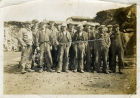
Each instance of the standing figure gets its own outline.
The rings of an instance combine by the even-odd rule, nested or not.
[[[87,42],[87,44],[85,48],[84,62],[84,68],[86,71],[90,71],[91,62],[91,58],[90,47],[92,46],[89,46],[89,42]],[[84,31],[86,32],[86,36],[85,36],[87,40],[91,35],[90,33],[91,33],[90,27],[91,29],[91,24],[87,23],[84,25]]]
[[[47,71],[52,72],[53,70],[51,68],[53,64],[52,59],[51,53],[50,50],[50,42],[49,33],[52,32],[48,29],[46,29],[46,26],[44,22],[41,22],[39,25],[40,30],[38,32],[36,36],[37,36],[36,39],[36,43],[38,51],[40,48],[40,67],[41,67],[39,71],[39,72],[43,72],[43,67],[47,62]]]
[[[69,69],[72,70],[73,70],[74,66],[74,45],[72,43],[69,51],[70,62],[68,63],[70,63],[69,66],[70,64]],[[73,37],[76,31],[75,28],[75,24],[71,23],[69,23],[68,26],[68,31],[70,32],[72,40],[73,42]]]
[[[88,42],[89,48],[90,52],[89,50],[90,58],[90,63],[89,70],[92,70],[92,72],[95,68],[95,63],[94,65],[95,61],[95,51],[94,53],[95,49],[96,46],[94,46],[95,44],[94,45],[95,41],[95,36],[96,38],[95,34],[96,36],[95,26],[96,25],[92,24],[90,30],[90,34],[89,32],[88,39],[89,41]]]
[[[101,25],[99,29],[99,31],[96,35],[96,39],[95,46],[96,46],[95,49],[95,53],[96,57],[95,60],[95,71],[100,72],[101,72],[101,69],[100,68],[103,60],[103,67],[102,72],[108,74],[107,67],[108,52],[109,51],[110,43],[110,38],[106,31],[106,27],[103,25]]]
[[[22,47],[21,58],[20,64],[21,66],[21,73],[23,74],[27,72],[28,70],[28,72],[32,72],[35,70],[31,70],[32,55],[32,50],[33,36],[31,30],[31,24],[30,23],[26,23],[22,26],[24,26],[19,32],[18,38],[17,38]]]
[[[85,48],[87,45],[87,40],[88,40],[86,36],[87,36],[86,32],[84,31],[83,30],[83,25],[79,24],[78,26],[78,30],[77,31],[74,35],[73,39],[74,47],[75,56],[74,57],[74,68],[73,72],[77,72],[78,71],[82,73],[84,73],[84,60]]]
[[[61,27],[61,31],[58,36],[58,44],[59,42],[58,51],[59,49],[58,54],[58,60],[57,73],[60,73],[61,71],[66,72],[68,72],[69,56],[69,49],[71,45],[71,36],[69,32],[67,30],[67,24],[63,23]]]
[[[51,40],[50,38],[51,42],[52,50],[51,51],[53,63],[53,66],[51,67],[55,68],[57,66],[58,60],[57,62],[58,58],[57,60],[58,51],[57,42],[58,31],[56,27],[55,26],[55,22],[53,21],[49,21],[50,26],[49,27],[51,31]]]
[[[119,27],[119,26],[117,23],[114,27],[114,31],[112,35],[111,36],[111,44],[110,48],[112,56],[111,60],[110,64],[111,62],[111,70],[112,72],[116,72],[116,58],[118,55],[118,61],[119,71],[120,75],[122,73],[121,70],[124,65],[124,49],[126,45],[126,42],[124,36],[122,32],[120,32]]]
[[[36,44],[36,35],[38,31],[38,21],[36,20],[34,20],[32,21],[33,25],[31,29],[33,34],[33,43],[32,48],[33,50],[32,51],[34,56],[35,56],[35,52],[37,47]],[[31,67],[33,70],[35,62],[35,58],[32,59],[32,65]],[[39,62],[38,61],[38,63],[39,63]],[[37,66],[38,66],[38,65],[37,64]]]
[[[108,54],[109,67],[110,71],[112,69],[111,62],[112,56],[111,52],[111,48],[109,46],[109,56]],[[109,34],[110,38],[113,32],[112,28],[113,30],[113,26],[111,25],[107,25],[108,30],[107,33]]]

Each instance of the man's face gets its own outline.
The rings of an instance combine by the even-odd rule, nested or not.
[[[81,26],[77,28],[79,29],[77,30],[82,31],[83,29],[83,27]]]
[[[115,27],[115,31],[119,31],[119,27]]]
[[[66,26],[62,26],[61,29],[62,31],[66,31]]]
[[[112,31],[112,27],[110,27],[109,26],[108,31]]]
[[[61,30],[61,25],[58,25],[58,30]]]
[[[95,30],[95,27],[93,26],[92,25],[90,29],[92,30]]]
[[[54,23],[51,23],[50,26],[53,27],[54,27]]]
[[[26,27],[31,30],[31,25],[29,24],[27,24]]]
[[[104,31],[104,28],[100,28],[99,31],[100,29],[100,33],[104,33],[105,29]]]
[[[73,30],[74,29],[74,25],[70,25],[69,28],[71,30]]]
[[[42,30],[45,30],[46,26],[44,23],[42,26]]]
[[[50,28],[49,27],[48,23],[47,25],[46,23],[46,29]]]
[[[88,26],[86,27],[87,31],[90,31],[90,26]]]

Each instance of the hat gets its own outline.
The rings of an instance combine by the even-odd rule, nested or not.
[[[78,24],[77,27],[83,27],[83,25],[82,24]]]
[[[119,27],[119,25],[117,24],[115,24],[114,27]]]
[[[112,28],[114,26],[111,25],[107,25],[108,28]]]
[[[50,24],[56,23],[53,21],[49,21],[49,25]]]
[[[35,19],[31,21],[33,22],[32,23],[34,24],[39,22],[39,21]]]
[[[92,25],[90,26],[95,27],[95,24],[93,23],[90,24]]]
[[[98,28],[101,29],[105,28],[105,25],[102,25]]]
[[[67,27],[67,23],[62,23],[62,27],[63,26]]]

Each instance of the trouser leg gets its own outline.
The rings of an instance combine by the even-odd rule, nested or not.
[[[118,60],[119,72],[121,72],[121,70],[124,66],[124,59],[123,61],[124,57],[124,52],[122,48],[119,52],[118,56]]]
[[[25,47],[22,51],[22,55],[20,63],[21,65],[22,72],[26,70],[24,69],[30,69],[31,67],[32,53],[32,47],[30,46]]]
[[[50,47],[49,44],[46,48],[47,58],[45,58],[47,62],[47,66],[48,70],[50,70],[53,64],[52,59],[51,52],[50,51]]]
[[[78,56],[77,45],[74,45],[74,70],[77,70],[78,66]]]
[[[36,47],[33,43],[32,48],[32,54],[35,55],[35,51]],[[34,68],[35,58],[34,59],[33,57],[32,62],[31,68]]]
[[[85,47],[83,43],[82,45],[79,45],[78,47],[79,55],[78,59],[79,57],[79,68],[77,68],[81,71],[85,70],[84,69],[83,65],[84,63],[83,59],[84,61],[84,51]]]
[[[58,55],[58,48],[57,50],[58,47],[54,45],[53,45],[51,53],[52,57],[53,66],[51,67],[56,68],[58,61],[57,57]]]
[[[116,72],[116,53],[113,53],[112,58],[111,62],[112,60],[111,64],[113,65],[111,65],[112,67],[112,71],[115,72]]]
[[[94,47],[93,49],[92,47],[91,54],[92,54],[91,59],[91,68],[92,66],[94,71],[95,68],[95,56],[96,58],[94,50],[95,51]]]
[[[87,56],[86,63],[87,63],[85,67],[87,71],[89,71],[91,66],[91,48],[88,44],[87,49]]]
[[[109,51],[108,55],[109,53],[108,57],[109,61],[108,59],[109,63],[109,69],[112,70],[112,66],[111,62],[113,62],[111,60],[112,56],[111,47],[110,46]]]
[[[44,51],[41,51],[40,54],[40,67],[43,68],[44,62]]]
[[[103,71],[106,72],[107,70],[107,64],[108,54],[108,50],[109,49],[105,48],[103,54],[103,59],[102,57],[103,61]]]
[[[63,67],[63,71],[69,70],[68,69],[69,59],[69,46],[67,47],[65,47],[64,52],[64,61],[63,59],[64,62]]]
[[[59,49],[59,55],[58,62],[57,71],[61,71],[62,70],[63,60],[64,50],[63,46],[60,46]]]

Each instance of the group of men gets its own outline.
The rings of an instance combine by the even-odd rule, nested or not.
[[[55,25],[57,24],[53,21],[45,22],[39,22],[34,20],[32,23],[25,23],[19,32],[19,36],[17,38],[20,43],[22,47],[21,61],[20,62],[21,73],[32,72],[34,71],[35,67],[39,68],[38,72],[48,71],[51,72],[56,71],[57,73],[64,72],[68,72],[71,70],[74,72],[79,72],[84,73],[84,71],[91,71],[95,72],[100,73],[102,72],[107,74],[111,72],[111,73],[115,73],[116,71],[116,65],[118,65],[119,73],[123,73],[122,72],[121,70],[124,65],[124,51],[126,44],[124,36],[122,32],[120,32],[118,24],[112,25],[96,25],[93,23],[85,22],[87,23],[80,23],[76,24],[71,22],[65,22]],[[35,66],[35,62],[36,64],[37,66]]]

